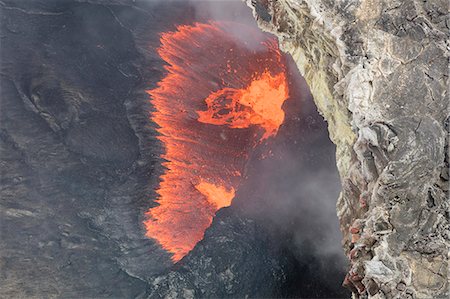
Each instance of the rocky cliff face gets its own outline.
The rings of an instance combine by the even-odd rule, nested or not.
[[[355,297],[384,298],[436,298],[448,294],[449,207],[448,198],[448,140],[449,124],[447,91],[448,77],[448,35],[449,25],[447,1],[393,1],[373,0],[369,1],[287,0],[247,0],[261,28],[278,36],[282,49],[291,54],[309,85],[319,110],[328,121],[330,137],[337,146],[337,162],[341,177],[343,188],[337,203],[337,210],[343,235],[343,245],[351,264],[344,284],[352,290]]]

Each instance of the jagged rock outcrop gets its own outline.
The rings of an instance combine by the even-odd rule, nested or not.
[[[291,54],[309,85],[319,110],[328,121],[330,137],[337,146],[337,162],[342,181],[343,188],[337,203],[337,209],[343,235],[343,246],[352,263],[344,283],[354,292],[354,297],[385,298],[435,298],[448,296],[449,203],[448,198],[448,141],[449,125],[447,87],[448,81],[449,18],[447,1],[384,1],[270,0],[247,0],[261,28],[278,36],[282,49]]]

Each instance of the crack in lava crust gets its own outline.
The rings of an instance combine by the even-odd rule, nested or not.
[[[283,59],[273,38],[264,37],[256,48],[247,47],[233,37],[230,30],[254,30],[245,26],[228,23],[215,23],[203,24],[197,23],[192,26],[178,26],[176,31],[163,33],[158,53],[166,63],[167,76],[158,83],[157,88],[147,91],[155,110],[150,117],[158,126],[159,140],[163,143],[165,152],[162,156],[166,161],[162,164],[166,168],[157,191],[159,205],[149,210],[145,222],[146,236],[155,239],[164,249],[173,254],[172,259],[175,263],[188,253],[203,237],[205,231],[210,225],[217,210],[230,205],[241,180],[249,156],[256,145],[266,138],[276,135],[278,129],[284,120],[282,105],[288,97],[288,90]]]

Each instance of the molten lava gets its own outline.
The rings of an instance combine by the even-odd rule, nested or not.
[[[216,125],[226,125],[232,128],[247,128],[251,125],[260,125],[265,131],[264,138],[275,135],[278,129],[283,122],[284,118],[284,112],[281,107],[288,95],[287,90],[285,74],[281,72],[274,77],[267,71],[262,74],[260,78],[254,79],[247,88],[241,89],[225,88],[213,93],[205,100],[208,107],[208,111],[201,111],[197,112],[199,116],[198,121]]]
[[[173,254],[172,260],[178,261],[190,251],[203,237],[205,231],[210,225],[217,210],[230,205],[241,180],[249,156],[254,147],[263,140],[276,134],[284,119],[282,105],[289,95],[283,60],[275,41],[268,37],[260,41],[260,47],[253,48],[237,43],[230,32],[236,32],[236,28],[229,30],[231,24],[197,24],[190,26],[178,26],[176,31],[163,33],[158,53],[167,64],[167,75],[160,81],[155,89],[148,91],[155,110],[150,117],[158,126],[159,139],[164,146],[163,165],[166,169],[161,178],[157,201],[159,205],[148,210],[145,224],[147,236],[156,240],[164,249]],[[240,26],[238,30],[252,30]]]
[[[210,204],[216,206],[217,210],[223,207],[226,207],[230,205],[232,200],[235,195],[235,191],[232,187],[229,192],[225,187],[221,186],[217,186],[213,184],[206,182],[202,181],[197,185],[195,186],[198,191],[207,199]]]

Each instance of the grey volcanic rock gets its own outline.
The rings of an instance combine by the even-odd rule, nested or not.
[[[432,298],[448,296],[448,249],[450,244],[448,186],[448,137],[449,131],[448,88],[449,26],[448,1],[375,1],[276,0],[248,0],[260,27],[277,35],[283,50],[291,54],[309,85],[317,106],[329,124],[330,137],[337,146],[337,162],[341,177],[343,189],[337,203],[337,211],[340,219],[344,248],[351,262],[351,267],[344,283],[358,296],[374,298]]]

